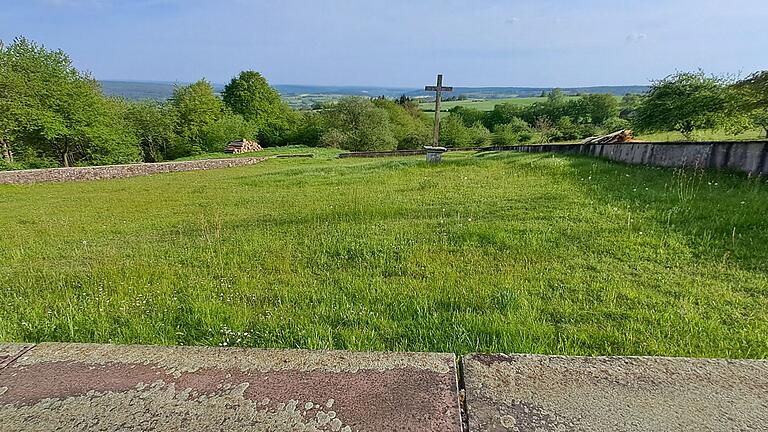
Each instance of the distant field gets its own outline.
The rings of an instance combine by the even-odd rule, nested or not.
[[[469,99],[462,101],[450,101],[441,103],[441,110],[446,111],[456,106],[470,107],[484,111],[492,111],[496,105],[504,103],[510,103],[518,105],[530,105],[536,102],[541,102],[546,101],[547,98],[543,97],[516,97],[514,98],[478,100]],[[428,102],[419,104],[421,109],[426,112],[434,112],[434,102]],[[572,99],[576,97],[568,97]]]
[[[0,264],[0,340],[97,342],[467,352],[477,351],[596,355],[651,355],[767,358],[768,352],[768,185],[765,180],[727,173],[679,171],[628,166],[590,158],[546,155],[449,153],[444,164],[429,166],[420,157],[338,160],[334,149],[270,149],[270,153],[315,151],[315,159],[272,159],[256,166],[104,181],[0,187]]]

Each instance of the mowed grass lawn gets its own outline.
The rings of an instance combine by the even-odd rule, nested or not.
[[[320,152],[316,159],[273,159],[255,166],[106,181],[0,187],[0,340],[93,342],[467,352],[480,351],[591,355],[651,355],[768,358],[768,183],[742,174],[682,171],[627,166],[590,158],[546,155],[450,153],[442,165],[428,166],[421,157],[335,160],[333,152]]]

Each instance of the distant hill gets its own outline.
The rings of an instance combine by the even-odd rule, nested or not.
[[[434,95],[419,88],[390,87],[340,86],[282,85],[275,85],[276,89],[290,105],[296,108],[307,108],[315,103],[344,96],[359,96],[395,98],[404,95],[416,98],[423,97],[427,98]],[[105,94],[133,100],[141,100],[146,99],[164,101],[171,97],[175,85],[183,85],[187,83],[123,81],[108,81],[99,81]],[[549,87],[456,87],[450,96],[464,95],[468,98],[479,99],[498,99],[516,97],[527,97],[538,96],[553,89]],[[597,86],[593,87],[584,87],[562,88],[563,92],[569,95],[592,93],[604,93],[620,96],[632,93],[643,93],[648,90],[648,86]],[[222,91],[224,86],[220,84],[214,84],[214,88],[218,91]]]

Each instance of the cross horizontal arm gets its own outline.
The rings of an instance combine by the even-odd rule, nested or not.
[[[431,86],[425,86],[425,91],[435,92],[439,91],[444,92],[451,92],[453,91],[453,87],[449,87],[441,86],[443,87]]]

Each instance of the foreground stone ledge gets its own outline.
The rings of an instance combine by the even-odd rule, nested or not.
[[[455,357],[451,354],[413,353],[359,353],[335,351],[272,350],[225,348],[163,347],[44,343],[33,347],[7,345],[6,351],[14,356],[0,372],[0,431],[105,430],[288,431],[461,431],[461,424],[457,388]]]
[[[110,179],[149,175],[161,173],[191,171],[252,165],[264,161],[267,157],[252,157],[248,158],[238,158],[216,159],[176,162],[151,163],[82,167],[25,170],[7,171],[0,171],[0,184],[28,184],[46,182],[60,182]]]
[[[629,357],[598,358],[524,355],[494,355],[476,354],[467,356],[462,360],[470,431],[516,431],[520,432],[579,431],[768,431],[768,361],[714,360],[674,358]]]

